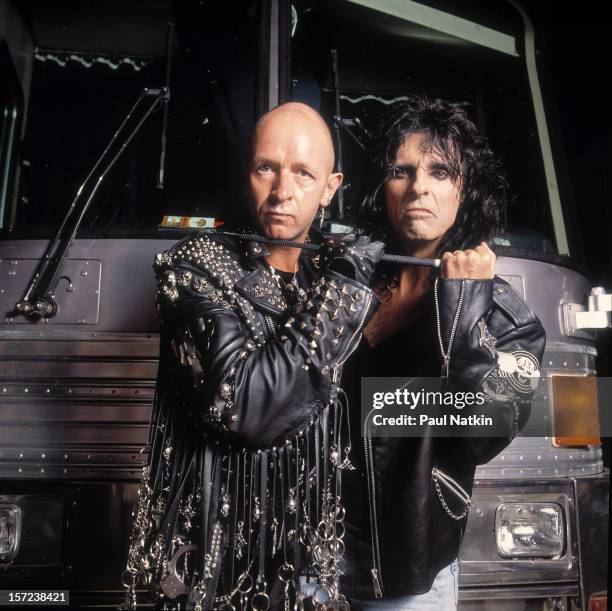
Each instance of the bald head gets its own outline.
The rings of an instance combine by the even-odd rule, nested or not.
[[[329,206],[333,196],[342,182],[342,173],[333,173],[334,153],[330,131],[321,116],[309,106],[299,103],[286,103],[268,112],[258,121],[253,134],[249,174],[251,214],[260,228],[270,237],[300,241],[304,239],[318,210]]]
[[[328,126],[320,114],[310,106],[299,102],[288,102],[274,108],[263,115],[255,125],[252,141],[252,152],[256,149],[257,140],[264,131],[269,133],[268,130],[281,134],[289,132],[295,134],[301,132],[310,139],[316,147],[318,155],[329,173],[333,172],[335,157],[332,136]]]

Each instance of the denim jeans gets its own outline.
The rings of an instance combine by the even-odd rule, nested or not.
[[[365,600],[351,599],[351,609],[367,611],[455,611],[457,607],[458,595],[458,564],[456,560],[442,570],[435,579],[428,593],[417,595],[411,595],[395,599]],[[314,583],[307,583],[303,580],[301,587],[302,592],[307,596],[313,593],[316,587]]]

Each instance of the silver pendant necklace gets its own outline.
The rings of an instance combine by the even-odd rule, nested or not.
[[[275,280],[281,292],[283,293],[285,300],[292,311],[297,312],[301,310],[301,305],[306,299],[306,294],[304,290],[300,288],[297,279],[297,271],[294,272],[290,280],[286,281],[277,270],[266,261],[266,264],[271,275]]]

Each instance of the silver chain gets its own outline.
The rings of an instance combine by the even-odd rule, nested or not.
[[[441,330],[440,313],[438,295],[438,287],[439,277],[436,277],[434,285],[434,297],[436,314],[437,332],[441,352],[443,359],[443,369],[445,372],[445,377],[449,377],[450,363],[450,357],[462,308],[464,299],[465,289],[465,280],[461,280],[460,294],[451,331],[447,352],[445,354]]]
[[[463,519],[467,514],[472,503],[471,499],[468,497],[466,501],[466,506],[461,514],[455,514],[449,507],[445,500],[440,487],[436,473],[432,471],[432,477],[436,491],[443,508],[449,516],[453,519],[458,521]]]
[[[439,301],[438,298],[438,287],[439,277],[436,277],[434,285],[434,296],[437,328],[437,332],[441,354],[443,359],[443,369],[445,377],[449,378],[450,364],[450,357],[464,300],[465,288],[465,280],[461,280],[460,294],[450,335],[447,351],[445,353],[441,329]],[[449,507],[444,497],[440,487],[436,473],[432,471],[432,477],[436,491],[442,506],[446,513],[453,519],[458,521],[464,518],[467,514],[471,505],[471,499],[468,497],[464,511],[460,514],[455,514]]]

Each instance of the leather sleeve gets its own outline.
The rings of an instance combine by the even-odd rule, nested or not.
[[[305,311],[284,318],[278,331],[271,329],[272,320],[254,309],[247,299],[231,291],[221,291],[206,273],[183,269],[178,264],[161,272],[159,305],[164,331],[171,336],[181,378],[181,388],[191,387],[185,402],[192,418],[207,431],[215,430],[239,446],[264,446],[277,445],[306,426],[316,410],[324,406],[329,400],[333,382],[337,381],[342,363],[359,343],[362,329],[373,313],[378,300],[367,287],[334,273],[327,273],[311,288]]]
[[[453,459],[469,464],[484,464],[503,450],[522,429],[529,418],[531,401],[539,382],[540,368],[546,340],[544,329],[537,317],[506,281],[496,278],[492,280],[470,280],[438,279],[439,326],[443,344],[446,351],[455,324],[455,335],[450,356],[448,385],[452,389],[484,392],[497,421],[502,423],[507,434],[503,437],[477,437],[448,439],[447,448]],[[462,282],[464,287],[461,307],[457,315],[457,307],[461,299]]]

